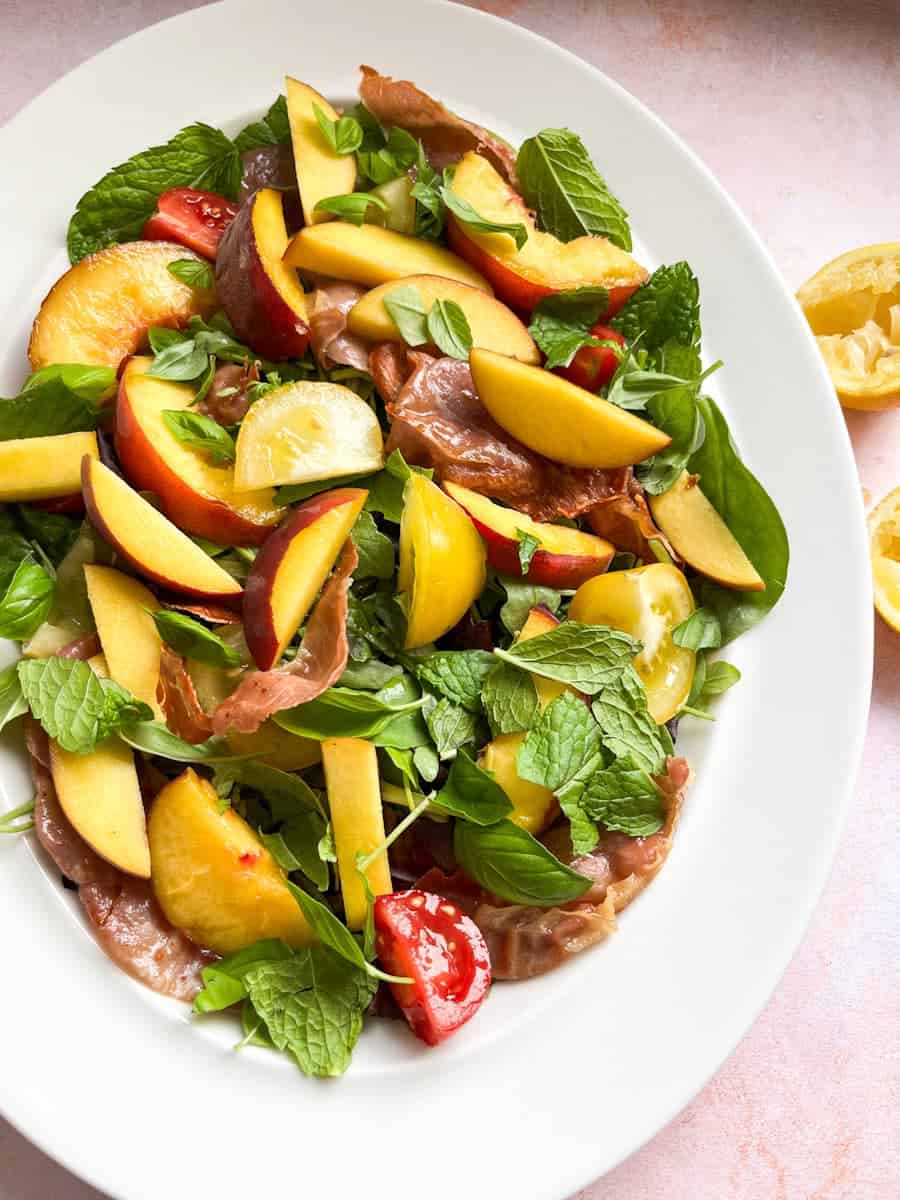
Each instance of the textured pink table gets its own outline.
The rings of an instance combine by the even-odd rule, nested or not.
[[[807,937],[772,1001],[732,1058],[689,1108],[629,1161],[581,1194],[578,1200],[896,1200],[900,1194],[900,719],[900,638],[879,623],[869,735],[856,797],[833,873]],[[896,132],[900,125],[900,4],[893,2],[815,0],[487,0],[479,6],[542,33],[599,66],[654,109],[708,162],[763,235],[792,287],[834,255],[859,244],[900,239]],[[193,5],[175,0],[1,0],[0,5],[0,122],[63,72],[125,34]],[[0,1200],[96,1200],[98,1193],[79,1183],[0,1121]],[[900,482],[900,416],[898,412],[849,418],[863,485],[875,500]],[[598,1122],[609,1098],[598,1085]],[[822,602],[827,605],[828,566],[823,563]],[[840,713],[828,735],[839,736]]]

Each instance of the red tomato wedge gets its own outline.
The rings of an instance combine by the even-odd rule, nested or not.
[[[592,392],[596,392],[610,381],[618,366],[619,358],[610,347],[584,347],[577,352],[568,366],[554,368],[555,372],[571,382]],[[610,327],[597,323],[589,331],[591,337],[613,342],[624,347],[625,341],[623,336]]]
[[[143,226],[143,239],[177,242],[210,259],[215,259],[219,242],[226,228],[237,214],[237,205],[219,194],[184,187],[171,189],[161,194],[157,202],[157,210]]]
[[[414,889],[378,896],[374,906],[377,954],[385,969],[392,974],[412,978],[412,984],[390,984],[394,997],[416,1036],[430,1045],[438,1044],[471,1018],[485,999],[491,980],[491,967],[487,947],[479,928],[456,905],[435,894]]]

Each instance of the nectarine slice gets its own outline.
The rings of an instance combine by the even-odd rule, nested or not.
[[[109,673],[112,679],[152,708],[159,719],[164,719],[156,696],[160,669],[161,641],[150,613],[158,607],[157,599],[141,582],[113,568],[97,564],[88,563],[83,567],[88,596]]]
[[[29,345],[29,357],[33,371],[53,363],[76,363],[117,367],[122,360],[146,344],[146,331],[153,326],[181,326],[193,315],[206,315],[215,305],[214,293],[190,287],[169,273],[169,263],[184,258],[205,261],[186,248],[169,242],[139,241],[112,246],[83,259],[62,276],[46,297],[34,322]]]
[[[398,279],[426,274],[454,279],[491,293],[491,287],[483,277],[460,257],[435,243],[369,224],[358,226],[342,221],[331,221],[325,224],[305,228],[295,235],[286,252],[285,262],[304,271],[374,287]]]
[[[144,808],[132,751],[118,739],[112,738],[98,745],[92,753],[83,755],[65,751],[54,740],[50,741],[51,774],[61,806],[75,830],[99,855],[124,872],[144,878],[150,877],[150,857]]]
[[[180,593],[212,598],[238,597],[242,589],[238,583],[194,542],[105,465],[86,456],[82,465],[82,481],[87,513],[94,527],[139,573],[163,586]]]
[[[279,938],[299,949],[312,943],[315,937],[286,885],[282,871],[250,826],[230,808],[220,813],[214,786],[189,769],[161,790],[154,801],[148,818],[153,890],[167,919],[199,945],[226,956],[265,938]]]
[[[618,571],[594,578],[581,585],[571,603],[569,613],[570,619],[590,624],[609,626],[624,631],[642,642],[642,649],[634,659],[634,667],[645,685],[649,712],[657,723],[662,724],[676,714],[686,702],[692,685],[696,658],[694,652],[675,645],[672,639],[672,630],[692,614],[695,607],[690,587],[681,571],[669,564],[657,563],[627,571]]]
[[[498,424],[531,449],[555,461],[575,467],[614,468],[635,464],[663,449],[671,442],[669,436],[640,418],[548,371],[481,349],[475,349],[470,356],[473,379],[479,397]]]
[[[607,315],[613,314],[647,277],[648,272],[633,257],[603,237],[584,236],[566,243],[536,228],[533,216],[523,200],[483,156],[469,151],[457,166],[452,183],[453,193],[469,203],[483,219],[500,223],[523,223],[528,233],[526,243],[517,251],[513,238],[506,234],[473,232],[449,216],[447,237],[452,248],[481,272],[492,284],[498,296],[517,310],[528,312],[547,294],[598,284],[608,290],[610,299]]]
[[[371,742],[356,738],[324,739],[321,748],[338,868],[347,924],[351,930],[363,928],[368,908],[364,885],[357,870],[357,855],[367,856],[384,841],[385,833],[376,747]],[[365,872],[372,893],[376,896],[392,892],[392,884],[387,851],[374,859]]]
[[[697,478],[685,471],[666,492],[648,498],[653,518],[679,556],[697,571],[727,587],[743,590],[765,591],[765,583],[726,524],[699,487]]]
[[[285,77],[286,97],[295,167],[303,212],[304,223],[308,226],[331,219],[329,213],[314,210],[320,200],[353,192],[356,180],[356,159],[354,154],[340,155],[333,150],[324,137],[317,121],[313,107],[314,103],[329,120],[335,121],[339,115],[329,102],[310,86],[290,77]]]
[[[287,384],[266,394],[251,407],[241,426],[236,445],[235,486],[247,490],[367,473],[380,469],[383,464],[383,437],[377,417],[369,405],[350,389],[337,384],[312,381],[301,381]]]
[[[465,614],[483,590],[486,578],[485,549],[472,521],[462,508],[423,475],[414,472],[406,484],[400,530],[400,556],[397,587],[407,614],[406,649],[428,644],[450,630]]]
[[[444,488],[468,513],[485,542],[488,560],[493,567],[512,575],[521,575],[519,552],[520,534],[528,534],[540,543],[530,562],[528,573],[528,582],[560,589],[575,588],[587,579],[606,570],[615,553],[615,547],[603,538],[564,526],[538,522],[511,508],[505,508],[486,497],[454,483],[444,483]]]
[[[371,341],[404,341],[384,302],[400,287],[415,287],[427,312],[436,300],[451,300],[458,304],[465,314],[472,334],[473,345],[537,365],[540,361],[540,354],[526,327],[505,305],[482,290],[457,281],[430,275],[420,275],[384,284],[367,293],[348,314],[348,329]]]
[[[146,374],[152,360],[140,356],[130,359],[121,377],[116,405],[115,447],[127,477],[137,487],[156,494],[164,512],[180,529],[225,545],[254,545],[262,542],[284,513],[274,504],[272,490],[263,488],[250,492],[237,490],[232,465],[216,465],[206,456],[179,442],[164,421],[164,412],[188,410],[194,401],[194,386],[157,379]]]
[[[268,539],[256,558],[246,580],[243,604],[244,627],[247,644],[258,667],[265,671],[275,665],[306,616],[332,568],[367,498],[367,490],[346,488],[318,494],[298,507]]]
[[[93,432],[79,432],[62,435],[9,440],[0,443],[0,502],[30,502],[64,495],[80,490],[82,460],[86,456],[97,459],[99,455],[97,439]]]

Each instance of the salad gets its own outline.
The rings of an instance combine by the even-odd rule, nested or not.
[[[367,1019],[402,1019],[424,1043],[439,1044],[478,1012],[493,982],[523,980],[553,969],[609,936],[620,913],[660,870],[671,846],[691,768],[675,747],[681,721],[714,721],[713,705],[741,676],[718,652],[769,613],[785,587],[789,546],[776,507],[738,454],[702,363],[698,281],[686,261],[649,270],[634,258],[628,216],[573,131],[544,128],[515,148],[407,83],[363,66],[359,103],[342,114],[310,86],[288,77],[285,95],[235,137],[198,123],[112,169],[78,202],[67,233],[71,267],[54,285],[33,322],[29,375],[16,397],[0,401],[0,635],[21,645],[21,657],[0,673],[0,723],[21,729],[34,774],[35,800],[0,818],[0,832],[33,835],[76,896],[99,946],[135,980],[204,1014],[233,1009],[247,1043],[286,1052],[308,1076],[340,1075]]]

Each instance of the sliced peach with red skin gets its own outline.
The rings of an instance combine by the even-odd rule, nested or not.
[[[332,568],[369,494],[363,489],[346,488],[318,494],[298,507],[268,539],[256,557],[245,584],[243,608],[245,635],[249,649],[258,667],[266,671],[275,665],[306,616]]]
[[[192,316],[208,314],[215,306],[215,292],[190,287],[172,275],[168,268],[171,262],[188,258],[203,264],[204,260],[181,245],[168,242],[138,241],[108,247],[81,260],[60,278],[45,298],[33,325],[28,354],[33,371],[54,363],[74,363],[118,367],[122,360],[145,346],[147,330],[154,326],[180,327]]]
[[[166,411],[188,410],[194,401],[194,386],[154,378],[147,374],[152,360],[137,356],[129,360],[121,376],[116,404],[115,446],[126,476],[138,488],[155,493],[165,514],[181,529],[223,545],[257,545],[264,541],[284,513],[274,504],[271,488],[242,493],[234,486],[234,468],[230,465],[217,465],[179,441],[166,425],[163,415]]]
[[[261,355],[277,360],[303,356],[309,343],[308,311],[304,293],[295,270],[282,261],[288,242],[281,191],[263,187],[245,204],[223,234],[216,257],[216,286],[220,302],[239,337]]]
[[[540,543],[532,558],[527,575],[529,582],[559,589],[576,588],[587,579],[605,572],[615,553],[615,547],[603,538],[568,527],[535,521],[523,513],[503,507],[484,496],[449,481],[443,485],[445,491],[465,509],[485,543],[489,563],[498,570],[514,575],[521,575],[519,534],[528,534]]]
[[[632,256],[601,236],[584,236],[566,243],[536,228],[534,217],[522,198],[482,155],[469,151],[457,165],[452,184],[453,194],[468,202],[483,219],[506,224],[523,224],[529,237],[519,250],[510,234],[476,233],[448,215],[448,241],[451,248],[480,272],[489,281],[498,297],[518,311],[530,313],[541,299],[551,294],[586,286],[603,286],[610,295],[606,316],[613,316],[649,274]]]
[[[241,586],[193,541],[114,472],[97,460],[86,456],[82,463],[82,485],[88,517],[100,535],[107,541],[144,577],[177,593],[219,600],[235,599],[241,595]]]
[[[99,458],[99,452],[96,434],[92,432],[78,432],[68,434],[12,440],[0,442],[0,503],[15,502],[34,502],[71,493],[75,487],[80,487],[82,461],[84,457]]]

